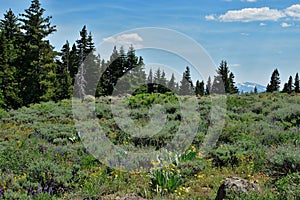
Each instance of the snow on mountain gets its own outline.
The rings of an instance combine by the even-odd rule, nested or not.
[[[237,83],[236,86],[238,87],[239,93],[249,93],[254,91],[255,86],[256,86],[258,93],[263,92],[267,91],[266,90],[266,87],[262,85],[256,83],[250,82],[245,82],[243,83]]]

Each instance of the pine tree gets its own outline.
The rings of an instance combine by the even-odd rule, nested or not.
[[[20,84],[19,86],[20,78],[19,74],[20,70],[20,57],[21,53],[20,44],[22,39],[20,29],[20,25],[17,18],[14,14],[11,9],[4,14],[4,19],[0,21],[0,77],[1,75],[0,91],[2,92],[2,96],[7,108],[19,108],[22,104],[22,100],[20,97]]]
[[[188,66],[187,66],[182,78],[181,83],[179,90],[179,94],[182,95],[192,95],[193,93],[194,88],[193,85],[191,78],[190,70]]]
[[[223,93],[233,94],[238,93],[238,89],[237,88],[234,84],[234,76],[232,72],[231,73],[228,67],[226,61],[222,60],[217,70],[218,75],[215,77],[214,82],[212,86],[212,90],[216,93],[222,94]]]
[[[73,46],[72,50],[70,54],[72,61],[71,61],[73,64],[71,72],[71,76],[75,76],[74,75],[78,78],[79,75],[85,76],[79,79],[83,79],[86,81],[85,94],[88,95],[96,95],[96,91],[98,83],[98,79],[100,72],[100,56],[94,54],[95,50],[95,46],[93,40],[93,38],[91,32],[88,34],[86,26],[84,25],[80,32],[80,39],[76,40],[76,48]],[[81,71],[84,71],[84,73],[78,73],[77,75],[78,67],[84,67],[85,68]],[[76,56],[72,53],[76,50]],[[76,74],[72,74],[75,73],[76,71]]]
[[[211,89],[210,94],[224,94],[226,93],[223,80],[222,77],[223,76],[217,75],[219,76],[215,76],[214,79]]]
[[[170,90],[175,93],[177,93],[175,79],[174,73],[172,73],[170,81],[169,80],[167,85]]]
[[[146,74],[144,71],[144,65],[142,57],[137,57],[135,53],[135,49],[131,46],[128,51],[126,55],[122,46],[119,52],[115,46],[112,53],[112,54],[108,63],[106,64],[107,66],[100,79],[99,87],[101,91],[101,95],[111,95],[115,89],[118,94],[121,90],[127,92],[133,92],[138,89],[139,85],[146,85]],[[116,84],[118,86],[115,88]]]
[[[79,58],[77,53],[78,51],[76,45],[77,44],[73,44],[73,45],[70,51],[69,62],[70,78],[71,76],[72,81],[72,85],[74,85],[75,79],[75,77],[78,71],[79,65]]]
[[[99,86],[101,95],[111,95],[113,92],[114,87],[116,84],[118,80],[118,76],[119,78],[122,74],[122,64],[124,64],[123,58],[125,58],[125,54],[124,50],[123,53],[121,50],[121,57],[120,55],[116,47],[117,46],[114,46],[113,51],[110,57],[110,59],[107,64],[106,62],[105,70],[100,78]]]
[[[282,93],[288,93],[288,83],[285,83],[283,88]]]
[[[300,92],[299,81],[299,77],[298,73],[296,73],[294,83],[294,89],[296,93],[299,93]]]
[[[153,88],[154,84],[154,79],[152,69],[151,70],[150,68],[149,73],[147,80],[147,85],[148,91],[147,89],[148,93],[153,93],[154,91],[154,86]]]
[[[280,86],[280,80],[279,73],[277,69],[275,69],[272,74],[270,82],[267,86],[266,91],[267,92],[274,92],[279,90]]]
[[[146,86],[146,74],[144,70],[145,63],[144,65],[143,58],[141,57],[139,57],[138,60],[133,69],[129,70],[131,71],[131,88],[129,91],[130,93],[134,93],[137,89],[140,92],[144,92],[147,90],[145,84]]]
[[[293,92],[293,80],[292,76],[290,76],[288,82],[284,84],[284,87],[282,91],[284,93],[289,93],[289,94]]]
[[[258,92],[257,87],[255,85],[253,93],[254,92],[256,95]]]
[[[46,101],[55,98],[56,67],[56,63],[53,61],[57,54],[54,50],[54,48],[46,38],[51,34],[56,31],[55,26],[52,26],[50,22],[51,16],[43,17],[45,10],[41,6],[39,0],[32,0],[29,8],[25,10],[25,13],[20,15],[22,17],[20,20],[22,23],[21,29],[22,27],[24,34],[24,40],[23,47],[24,53],[22,57],[22,70],[21,77],[25,77],[21,81],[22,95],[25,105],[32,103],[38,102],[42,100]]]
[[[238,89],[236,85],[235,86],[234,76],[232,72],[229,74],[228,83],[229,81],[229,88],[228,90],[230,94],[236,94],[238,93]]]
[[[161,86],[166,86],[167,80],[166,79],[166,75],[163,69],[162,73],[161,78],[159,82],[159,84],[163,85]]]
[[[161,70],[162,69],[158,68],[155,73],[154,76],[154,83],[158,85],[160,83],[161,79]]]
[[[85,56],[84,63],[85,68],[86,66],[84,77],[85,75],[85,79],[87,82],[87,92],[86,90],[87,95],[91,95],[95,96],[96,93],[96,89],[99,81],[100,71],[100,61],[101,63],[100,55],[95,55],[95,49],[91,33],[90,33],[87,40],[87,46],[85,51],[87,55]]]
[[[228,76],[229,74],[229,69],[227,65],[227,62],[223,60],[222,60],[217,71],[218,74],[222,80],[222,81],[224,85],[225,91],[226,93],[230,93],[230,81]]]
[[[149,74],[147,80],[148,83],[153,83],[154,78],[153,80],[153,73],[151,68],[149,71]]]
[[[80,39],[76,40],[77,48],[77,53],[79,60],[79,66],[83,63],[85,59],[89,52],[88,51],[88,36],[86,27],[85,24],[80,32]]]
[[[61,60],[62,61],[58,62],[58,66],[56,74],[57,74],[57,81],[58,85],[56,87],[56,99],[58,100],[67,99],[71,97],[72,93],[72,79],[70,75],[70,46],[68,41],[66,41],[61,50]]]
[[[212,85],[211,81],[211,77],[209,75],[208,80],[206,85],[205,94],[208,95],[209,95],[211,90]]]
[[[170,90],[167,88],[167,82],[166,75],[163,69],[159,82],[158,83],[158,92],[161,93],[166,93],[166,92]]]
[[[201,83],[198,79],[196,83],[195,94],[198,96],[203,96],[205,92],[204,86],[204,82],[202,80]]]

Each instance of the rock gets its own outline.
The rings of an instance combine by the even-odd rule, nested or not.
[[[95,101],[95,97],[91,95],[85,95],[83,99],[83,101],[87,102],[91,102]]]
[[[261,193],[261,189],[259,185],[251,182],[248,180],[237,177],[227,177],[224,182],[219,188],[215,200],[222,200],[228,196],[225,195],[232,194],[237,194],[241,192],[246,193],[250,191],[255,191]]]
[[[126,195],[121,197],[119,196],[115,197],[114,195],[109,195],[101,197],[100,196],[100,200],[106,200],[110,199],[121,200],[148,200],[146,199],[141,197],[135,194],[126,194]]]

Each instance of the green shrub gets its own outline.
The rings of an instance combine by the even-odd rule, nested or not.
[[[277,189],[277,198],[283,200],[299,200],[300,198],[300,177],[299,173],[300,172],[296,173],[289,174],[286,176],[280,179],[275,182],[275,185]]]
[[[228,166],[233,166],[238,164],[238,158],[236,154],[236,153],[239,149],[236,147],[232,145],[223,144],[225,145],[223,145],[221,144],[218,148],[211,150],[210,154],[212,155],[213,161],[215,165],[219,167]]]
[[[30,184],[28,189],[28,193],[34,195],[39,193],[43,191],[47,191],[51,194],[60,194],[71,189],[71,181],[73,176],[72,169],[70,168],[64,168],[55,164],[55,163],[51,162],[47,160],[37,160],[37,161],[30,164],[28,171],[28,180],[33,184]]]
[[[268,153],[270,154],[268,158],[268,169],[270,174],[277,176],[283,176],[289,173],[293,173],[300,172],[300,147],[293,144],[286,144],[281,146],[280,146],[272,153]]]

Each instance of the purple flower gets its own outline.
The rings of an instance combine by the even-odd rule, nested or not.
[[[53,190],[51,186],[49,189],[49,194],[53,194]]]
[[[43,191],[46,191],[44,192],[48,191],[49,188],[48,185],[44,187]]]

